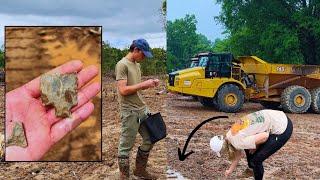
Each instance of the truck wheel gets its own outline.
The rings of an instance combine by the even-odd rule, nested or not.
[[[311,91],[311,97],[312,101],[311,103],[311,107],[313,111],[320,114],[320,87],[318,88],[317,88]]]
[[[311,95],[309,91],[305,88],[301,86],[293,85],[295,86],[290,86],[288,87],[282,92],[281,97],[281,104],[283,108],[286,112],[297,113],[303,113],[307,111],[310,107],[311,103]]]
[[[260,103],[264,108],[269,109],[279,109],[280,103],[281,102],[267,101],[260,101]]]
[[[199,101],[203,106],[208,107],[215,107],[214,99],[213,98],[203,97],[198,97]]]
[[[233,84],[226,84],[221,87],[217,93],[216,98],[217,106],[218,110],[225,112],[237,112],[242,108],[244,101],[244,95],[243,91],[239,89],[239,87]]]

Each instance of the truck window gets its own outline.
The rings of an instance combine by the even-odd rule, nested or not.
[[[208,57],[201,57],[199,60],[199,66],[204,67],[208,66],[207,65],[207,63],[209,59]]]
[[[190,68],[197,67],[198,66],[198,62],[194,61],[192,61],[190,67]]]

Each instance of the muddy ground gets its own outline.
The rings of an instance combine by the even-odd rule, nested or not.
[[[219,112],[214,109],[204,107],[198,102],[189,97],[168,94],[166,109],[166,119],[169,135],[167,139],[167,146],[168,164],[173,170],[178,171],[186,178],[195,179],[213,179],[222,178],[226,169],[230,163],[226,160],[217,158],[211,151],[209,145],[210,138],[219,134],[225,133],[237,117],[256,111],[263,109],[260,104],[252,103],[246,103],[240,113],[232,113],[228,114]],[[320,177],[320,153],[319,149],[320,143],[320,122],[319,124],[320,114],[288,114],[289,118],[293,121],[294,130],[291,138],[284,147],[264,162],[265,172],[265,179],[316,179]],[[187,151],[193,150],[195,153],[189,156],[186,160],[182,162],[178,160],[177,151],[178,147],[183,148],[185,142],[190,132],[202,121],[214,116],[225,115],[229,116],[228,120],[211,121],[198,130],[190,142]],[[244,157],[230,178],[233,179],[238,179],[242,177],[242,173],[248,165]]]

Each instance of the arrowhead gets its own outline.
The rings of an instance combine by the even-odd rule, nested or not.
[[[180,161],[184,161],[187,157],[193,153],[194,153],[194,151],[190,151],[190,152],[186,154],[185,155],[183,151],[182,153],[179,147],[178,149],[178,153],[179,159]]]

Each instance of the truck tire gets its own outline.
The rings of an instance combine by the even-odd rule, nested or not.
[[[310,108],[311,102],[311,95],[309,91],[305,88],[301,86],[293,85],[294,86],[290,86],[285,89],[284,90],[281,95],[281,104],[284,110],[284,111],[294,113],[304,113]]]
[[[215,107],[214,99],[213,98],[203,97],[198,97],[199,101],[203,106],[208,107]]]
[[[320,114],[320,87],[318,88],[317,88],[311,91],[311,107],[314,112]]]
[[[221,111],[229,113],[236,112],[237,112],[242,108],[244,101],[244,95],[243,91],[239,89],[239,87],[233,84],[225,84],[227,85],[223,85],[218,91],[216,97],[216,105],[218,110]]]
[[[260,101],[260,103],[264,108],[269,109],[276,109],[274,110],[279,109],[280,104],[281,106],[280,102],[268,101]]]

